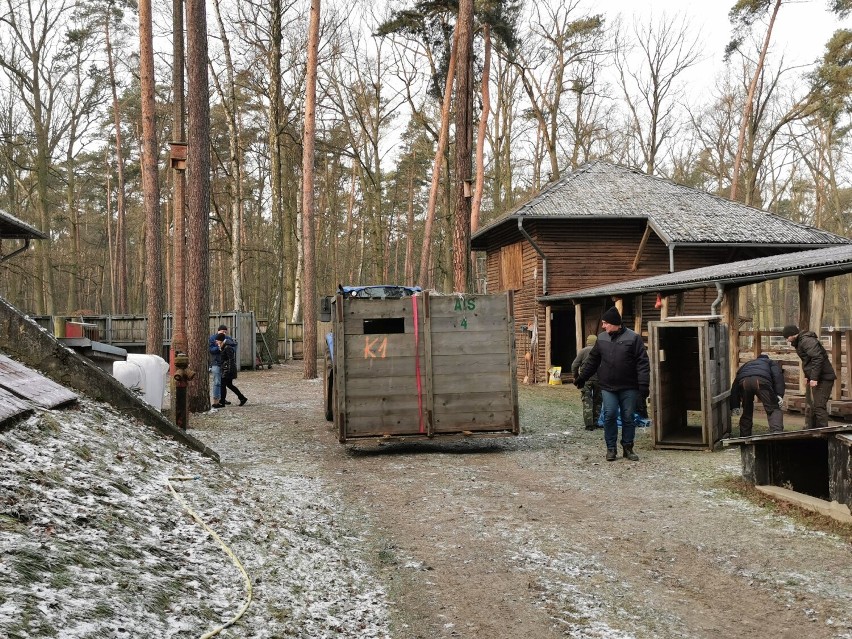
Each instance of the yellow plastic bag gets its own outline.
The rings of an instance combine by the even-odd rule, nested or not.
[[[548,369],[548,385],[562,385],[561,376],[561,366],[555,366]]]

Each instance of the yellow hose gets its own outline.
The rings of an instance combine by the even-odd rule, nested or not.
[[[236,615],[230,620],[224,624],[202,635],[200,639],[208,639],[216,635],[226,628],[236,623],[248,608],[252,599],[252,587],[250,578],[240,561],[233,552],[222,540],[217,533],[210,528],[187,503],[183,497],[177,492],[171,482],[173,481],[187,481],[197,479],[197,477],[185,476],[174,476],[168,478],[167,483],[170,490],[175,497],[191,517],[217,541],[241,573],[244,579],[247,597],[245,603]]]

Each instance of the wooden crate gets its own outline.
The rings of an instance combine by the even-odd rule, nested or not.
[[[512,295],[438,295],[422,293],[412,297],[385,300],[336,297],[333,319],[334,349],[334,421],[340,442],[361,438],[430,438],[438,436],[517,435],[519,431]]]

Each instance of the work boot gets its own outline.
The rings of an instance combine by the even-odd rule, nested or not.
[[[623,456],[631,461],[638,461],[639,459],[638,455],[634,453],[633,446],[632,444],[630,445],[623,445]]]
[[[239,400],[239,406],[243,406],[248,400],[248,398],[244,396],[241,396]]]
[[[607,449],[606,460],[609,461],[615,461],[617,458],[617,449],[615,448],[609,448]]]

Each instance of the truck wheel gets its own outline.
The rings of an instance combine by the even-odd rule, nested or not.
[[[334,409],[333,405],[334,397],[334,387],[333,372],[329,350],[326,346],[325,352],[324,365],[324,403],[325,419],[330,422],[334,420]]]

